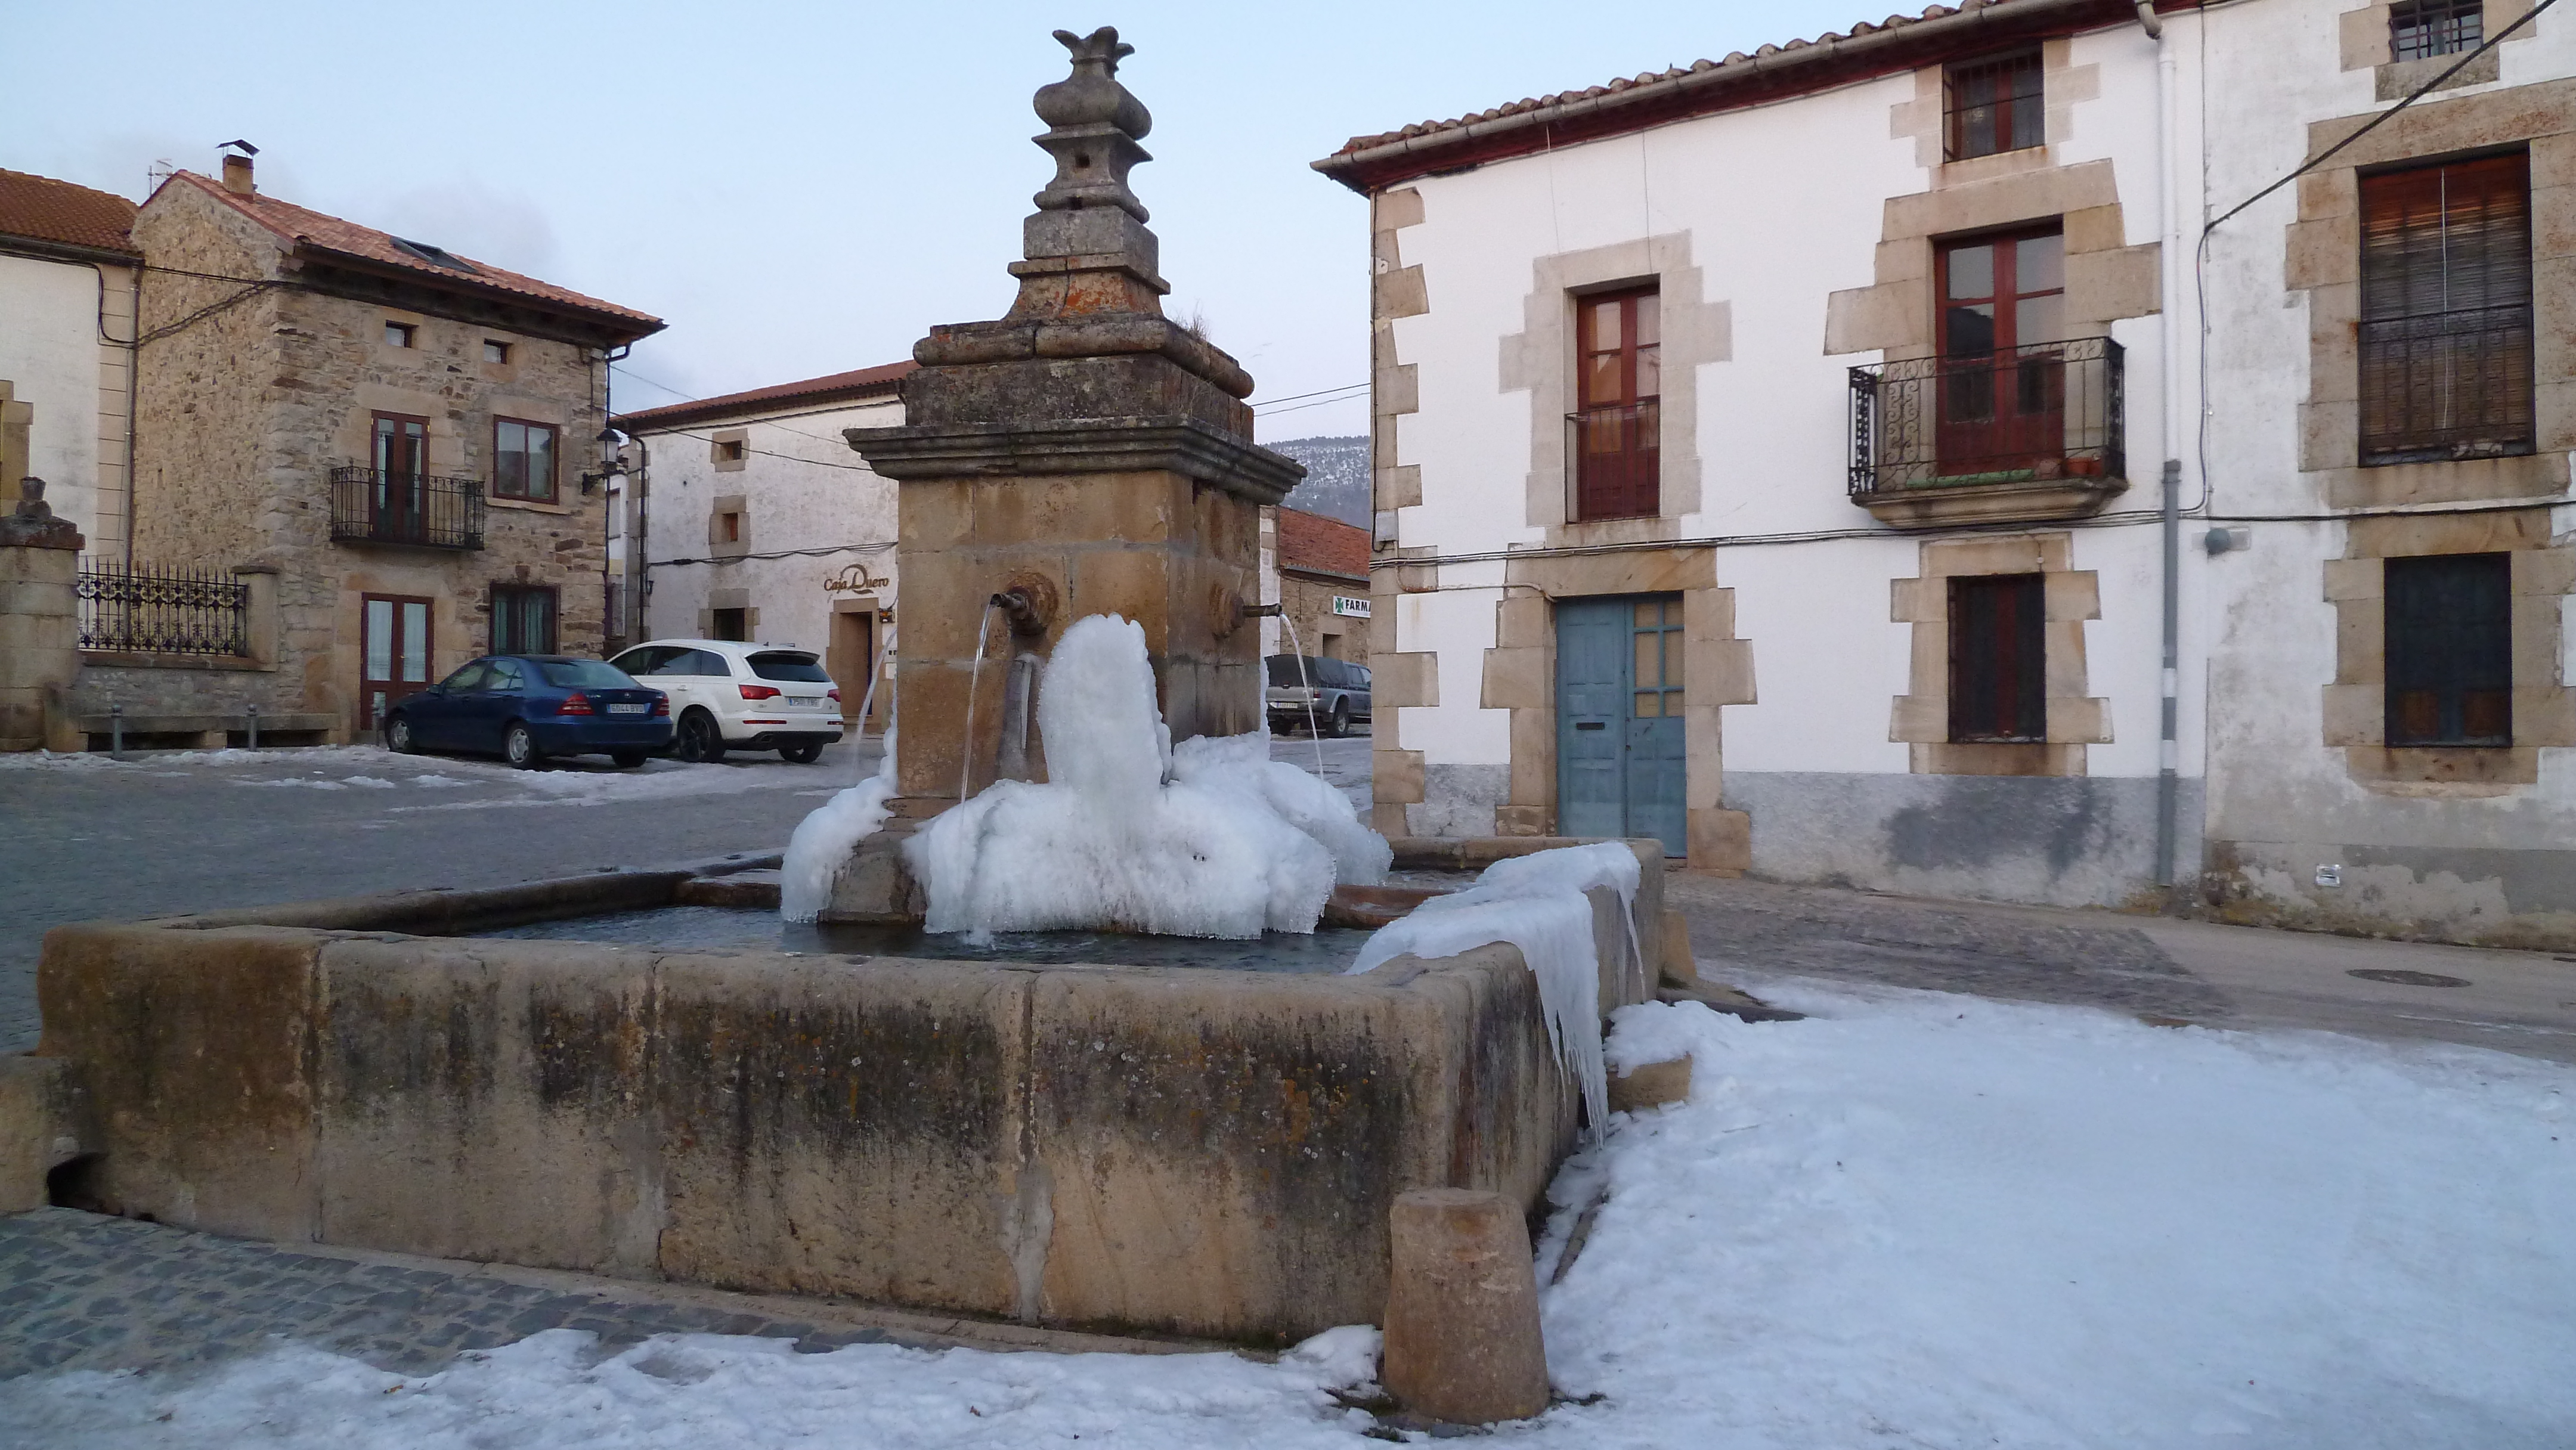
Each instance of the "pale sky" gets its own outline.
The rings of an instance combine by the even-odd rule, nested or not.
[[[221,141],[253,141],[262,191],[652,313],[670,322],[620,369],[618,408],[642,407],[900,360],[930,324],[992,319],[1009,303],[1021,218],[1051,173],[1028,97],[1068,68],[1049,31],[1115,24],[1137,49],[1120,74],[1155,117],[1133,185],[1154,215],[1174,318],[1197,318],[1260,382],[1255,405],[1366,381],[1366,205],[1307,167],[1348,138],[1881,19],[1860,0],[1579,5],[1519,3],[1240,5],[1214,3],[734,4],[443,1],[439,5],[0,2],[0,40],[12,62],[0,99],[0,165],[142,198],[156,160],[211,174]],[[1264,409],[1264,439],[1366,431],[1365,403],[1356,399]]]

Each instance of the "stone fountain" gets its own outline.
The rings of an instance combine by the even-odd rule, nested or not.
[[[1535,973],[1509,941],[1337,975],[1021,960],[951,961],[781,941],[721,950],[641,936],[501,937],[502,932],[735,902],[740,860],[471,891],[424,891],[55,929],[37,972],[44,1033],[37,1054],[0,1061],[0,1211],[51,1201],[227,1234],[882,1302],[969,1316],[1273,1343],[1384,1315],[1389,1293],[1390,1211],[1408,1190],[1476,1189],[1530,1212],[1576,1137],[1581,1092],[1563,1065]],[[1141,625],[1161,716],[1173,738],[1243,734],[1261,724],[1254,600],[1258,511],[1295,484],[1298,466],[1250,442],[1249,377],[1221,351],[1161,315],[1155,240],[1126,181],[1149,118],[1114,75],[1125,48],[1108,29],[1065,41],[1073,73],[1036,97],[1057,172],[1026,223],[1018,300],[1002,320],[934,328],[905,387],[906,425],[850,435],[877,471],[899,480],[904,619],[893,818],[843,872],[828,914],[861,923],[917,920],[922,905],[896,848],[906,831],[1012,767],[1044,777],[1045,740],[1017,738],[1005,670],[975,670],[985,618],[1006,621],[1012,651],[1047,649],[1082,617],[1115,613]],[[1587,892],[1600,1012],[1653,995],[1647,949],[1664,940],[1661,844],[1644,841],[1634,899]],[[1472,869],[1551,841],[1443,842],[1439,864]]]
[[[923,906],[898,854],[908,827],[957,803],[960,782],[985,783],[1025,714],[1003,708],[1004,672],[982,671],[983,697],[968,707],[987,608],[1002,610],[1016,650],[1047,651],[1072,619],[1116,613],[1143,626],[1162,715],[1173,739],[1247,733],[1263,725],[1257,630],[1242,625],[1258,596],[1259,508],[1277,503],[1305,474],[1302,465],[1252,443],[1251,378],[1227,353],[1163,315],[1158,242],[1128,181],[1151,123],[1147,110],[1115,77],[1120,60],[1133,51],[1107,26],[1086,37],[1054,32],[1071,53],[1072,75],[1037,92],[1035,106],[1056,171],[1024,223],[1017,299],[1000,320],[937,326],[913,350],[920,369],[903,382],[904,426],[846,432],[877,474],[897,480],[905,636],[897,664],[895,720],[902,747],[889,827],[866,840],[823,914],[826,921],[918,921]],[[1043,738],[1009,743],[1032,779],[1045,780]]]

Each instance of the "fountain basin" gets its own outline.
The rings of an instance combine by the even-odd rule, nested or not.
[[[1490,1188],[1533,1210],[1577,1131],[1577,1094],[1554,1058],[1531,974],[1508,944],[1427,963],[1405,957],[1363,976],[1187,967],[975,961],[480,936],[473,932],[669,907],[699,872],[617,872],[487,891],[418,892],[53,931],[39,967],[43,1057],[63,1060],[87,1089],[86,1121],[64,1125],[84,1156],[56,1172],[59,1200],[215,1232],[870,1301],[1054,1325],[1278,1343],[1382,1314],[1393,1198],[1416,1187]],[[1610,900],[1595,926],[1607,960],[1617,961],[1628,929]],[[1638,917],[1658,922],[1659,892],[1639,892]]]

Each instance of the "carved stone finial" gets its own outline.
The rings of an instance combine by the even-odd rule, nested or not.
[[[1151,114],[1116,78],[1117,64],[1135,48],[1120,42],[1115,27],[1102,27],[1086,38],[1059,29],[1053,35],[1070,51],[1072,71],[1068,78],[1039,89],[1032,101],[1037,114],[1051,128],[1034,142],[1054,155],[1059,169],[1053,182],[1034,199],[1041,211],[1071,210],[1104,205],[1119,207],[1142,222],[1150,216],[1127,186],[1126,175],[1134,165],[1152,158],[1136,142],[1151,131]]]
[[[86,542],[71,521],[57,518],[44,500],[45,482],[40,477],[26,476],[20,480],[20,500],[9,514],[0,515],[0,546],[12,546],[78,550]]]

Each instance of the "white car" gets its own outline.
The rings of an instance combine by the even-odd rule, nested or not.
[[[622,652],[610,662],[618,669],[668,695],[676,727],[671,752],[686,762],[715,762],[729,750],[777,750],[787,762],[811,763],[842,734],[840,695],[815,653],[790,646],[698,639],[670,639],[647,642]]]

